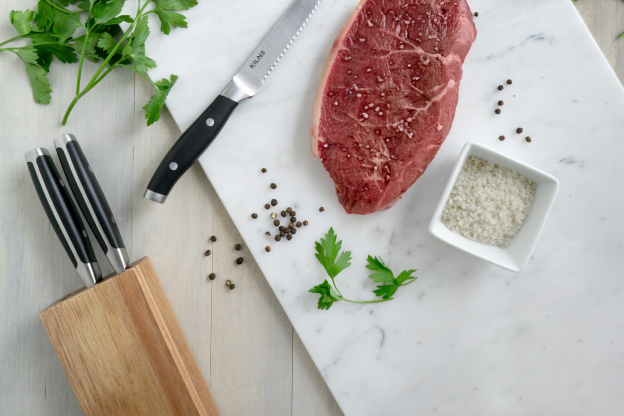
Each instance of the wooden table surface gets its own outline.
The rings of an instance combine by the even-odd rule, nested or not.
[[[308,415],[321,416],[342,414],[256,264],[244,246],[240,253],[245,262],[238,267],[233,260],[240,255],[233,247],[241,238],[199,166],[195,164],[176,186],[175,193],[162,207],[142,198],[143,191],[158,162],[181,133],[166,109],[159,123],[145,127],[142,107],[153,93],[149,84],[129,71],[117,70],[78,103],[66,127],[60,126],[60,120],[75,87],[77,66],[53,64],[51,72],[52,102],[49,106],[34,105],[21,61],[9,53],[0,53],[0,282],[0,414],[4,416],[57,415],[61,416],[80,415],[81,411],[37,314],[57,299],[81,286],[81,281],[71,266],[37,198],[25,165],[24,153],[34,147],[53,149],[53,139],[65,131],[75,134],[90,160],[117,219],[133,260],[148,254],[153,262],[198,362],[223,415]],[[624,3],[618,0],[579,0],[574,3],[620,79],[624,80],[624,39],[614,39],[624,28]],[[14,36],[8,17],[9,10],[35,7],[35,1],[4,0],[0,4],[0,41]],[[112,272],[103,256],[97,255],[106,272]],[[236,284],[235,290],[228,290],[224,283],[227,278]],[[218,274],[215,282],[207,279],[210,272]],[[219,240],[213,244],[208,241],[213,234]],[[212,256],[203,256],[206,249],[212,249]],[[85,69],[87,74],[95,68],[88,64]]]

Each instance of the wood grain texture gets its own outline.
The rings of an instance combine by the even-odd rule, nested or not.
[[[38,318],[38,313],[56,299],[78,288],[80,284],[39,203],[26,170],[23,155],[29,149],[39,146],[51,148],[53,139],[60,133],[71,132],[76,135],[91,163],[114,212],[133,259],[150,255],[193,353],[219,407],[225,415],[302,415],[328,416],[341,415],[340,411],[255,263],[243,248],[244,265],[235,266],[232,245],[241,240],[200,167],[195,165],[180,181],[165,205],[157,205],[143,199],[142,192],[158,162],[181,133],[166,110],[160,122],[149,128],[145,126],[142,107],[152,93],[149,84],[130,73],[115,71],[77,105],[66,129],[59,126],[62,114],[70,100],[75,83],[76,67],[53,64],[51,75],[53,98],[49,106],[34,105],[21,61],[11,54],[0,53],[0,174],[0,278],[0,414],[4,416],[32,415],[71,416],[82,413],[62,368]],[[624,28],[624,3],[619,0],[579,0],[574,3],[620,79],[624,79],[624,39],[614,40]],[[7,16],[11,9],[34,8],[35,1],[6,0],[0,2],[0,40],[14,36]],[[237,285],[232,292],[224,286],[227,277]],[[209,244],[208,238],[214,234],[219,238],[217,244]],[[213,271],[218,275],[215,281],[209,281],[206,276]],[[84,70],[89,74],[96,69],[88,62]],[[210,257],[202,256],[206,248],[214,251]],[[102,266],[108,264],[97,249]]]
[[[179,325],[149,258],[145,257],[131,266],[123,273],[116,275],[93,287],[65,297],[42,312],[40,316],[85,415],[90,416],[128,415],[163,416],[175,415],[218,416],[219,412]]]

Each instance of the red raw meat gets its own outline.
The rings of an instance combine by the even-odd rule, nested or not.
[[[311,131],[311,145],[314,156],[319,156],[334,182],[339,200],[347,213],[366,214],[389,208],[400,199],[402,194],[420,177],[434,157],[449,132],[454,117],[463,62],[476,36],[476,29],[466,0],[362,0],[335,41],[325,64],[314,108],[314,119]]]

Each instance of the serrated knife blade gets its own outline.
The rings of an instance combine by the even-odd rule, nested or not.
[[[322,0],[295,0],[281,17],[246,61],[225,89],[199,117],[182,135],[159,164],[146,189],[144,197],[155,202],[164,203],[174,185],[209,146],[219,133],[240,101],[254,96],[273,69],[301,32]]]

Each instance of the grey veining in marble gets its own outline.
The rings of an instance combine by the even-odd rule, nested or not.
[[[451,133],[428,170],[391,210],[363,217],[346,215],[336,200],[332,183],[319,161],[311,158],[308,135],[314,98],[323,62],[334,39],[358,0],[324,0],[311,21],[254,98],[242,103],[200,162],[343,411],[348,415],[414,415],[418,414],[487,415],[596,415],[621,414],[624,410],[624,292],[622,283],[624,150],[624,98],[623,89],[569,0],[470,0],[479,34],[465,64],[456,118]],[[428,234],[427,225],[459,151],[467,139],[482,143],[555,175],[561,181],[559,194],[528,267],[518,275],[504,270],[445,245]],[[231,2],[205,1],[188,13],[189,29],[149,40],[148,53],[161,65],[150,74],[155,79],[175,72],[181,77],[166,103],[181,129],[188,127],[220,91],[288,5],[290,0],[257,1],[239,0]],[[393,269],[418,268],[419,281],[400,290],[394,301],[373,305],[336,304],[328,311],[316,310],[317,297],[306,291],[323,280],[325,274],[313,255],[313,243],[333,226],[353,256],[353,265],[337,278],[342,292],[353,298],[367,298],[374,287],[366,278],[365,255],[381,255]],[[271,198],[279,199],[279,210],[289,205],[311,223],[291,243],[269,241],[263,233],[273,228],[264,206]],[[514,83],[500,92],[495,87],[510,77]],[[506,101],[501,115],[493,114],[499,99]],[[522,137],[514,132],[517,127],[525,128]],[[253,211],[261,218],[250,219]]]

